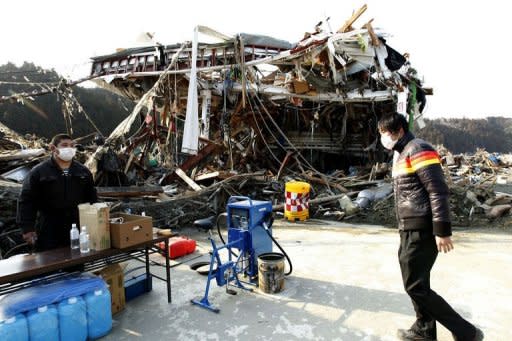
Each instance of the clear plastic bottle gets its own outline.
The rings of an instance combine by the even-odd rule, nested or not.
[[[79,236],[80,246],[80,252],[83,253],[87,253],[90,251],[89,244],[89,234],[87,233],[87,229],[85,225],[83,227],[82,225],[81,231]]]
[[[70,231],[70,241],[71,249],[78,249],[80,248],[79,231],[76,224],[74,222]]]

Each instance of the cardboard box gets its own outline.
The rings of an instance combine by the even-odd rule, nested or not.
[[[101,203],[89,204],[87,203],[78,205],[80,227],[85,225],[89,234],[89,243],[90,249],[98,251],[111,248],[111,237],[109,219],[109,206],[105,203]]]
[[[124,213],[112,214],[112,218],[122,217],[123,221],[122,223],[110,223],[110,226],[112,246],[116,248],[124,248],[138,244],[143,242],[152,240],[153,235],[152,222],[152,218],[144,216],[126,214]]]
[[[123,268],[118,264],[110,265],[95,273],[103,278],[108,285],[111,296],[111,302],[112,316],[125,308],[125,302],[124,275]]]

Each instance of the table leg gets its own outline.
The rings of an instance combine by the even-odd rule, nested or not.
[[[169,246],[169,240],[167,237],[165,240],[165,248],[166,252],[163,254],[165,254],[166,262],[166,271],[167,287],[168,303],[171,303],[171,288],[170,269],[170,263],[169,258],[170,256],[169,251],[170,253]]]
[[[151,280],[150,276],[150,271],[149,252],[149,248],[147,245],[145,248],[145,254],[146,272],[146,292],[148,292],[150,287]]]

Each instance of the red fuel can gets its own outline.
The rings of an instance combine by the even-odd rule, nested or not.
[[[182,237],[169,238],[169,249],[167,254],[170,259],[175,259],[194,252],[196,248],[196,242],[195,240]],[[160,248],[165,251],[165,243],[160,241],[159,246]]]

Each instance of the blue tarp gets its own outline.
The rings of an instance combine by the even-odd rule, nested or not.
[[[63,278],[46,282],[42,281],[40,284],[8,294],[0,298],[0,321],[18,314],[43,306],[56,303],[65,299],[82,295],[100,289],[109,290],[103,278],[87,273],[81,274],[71,274]]]

